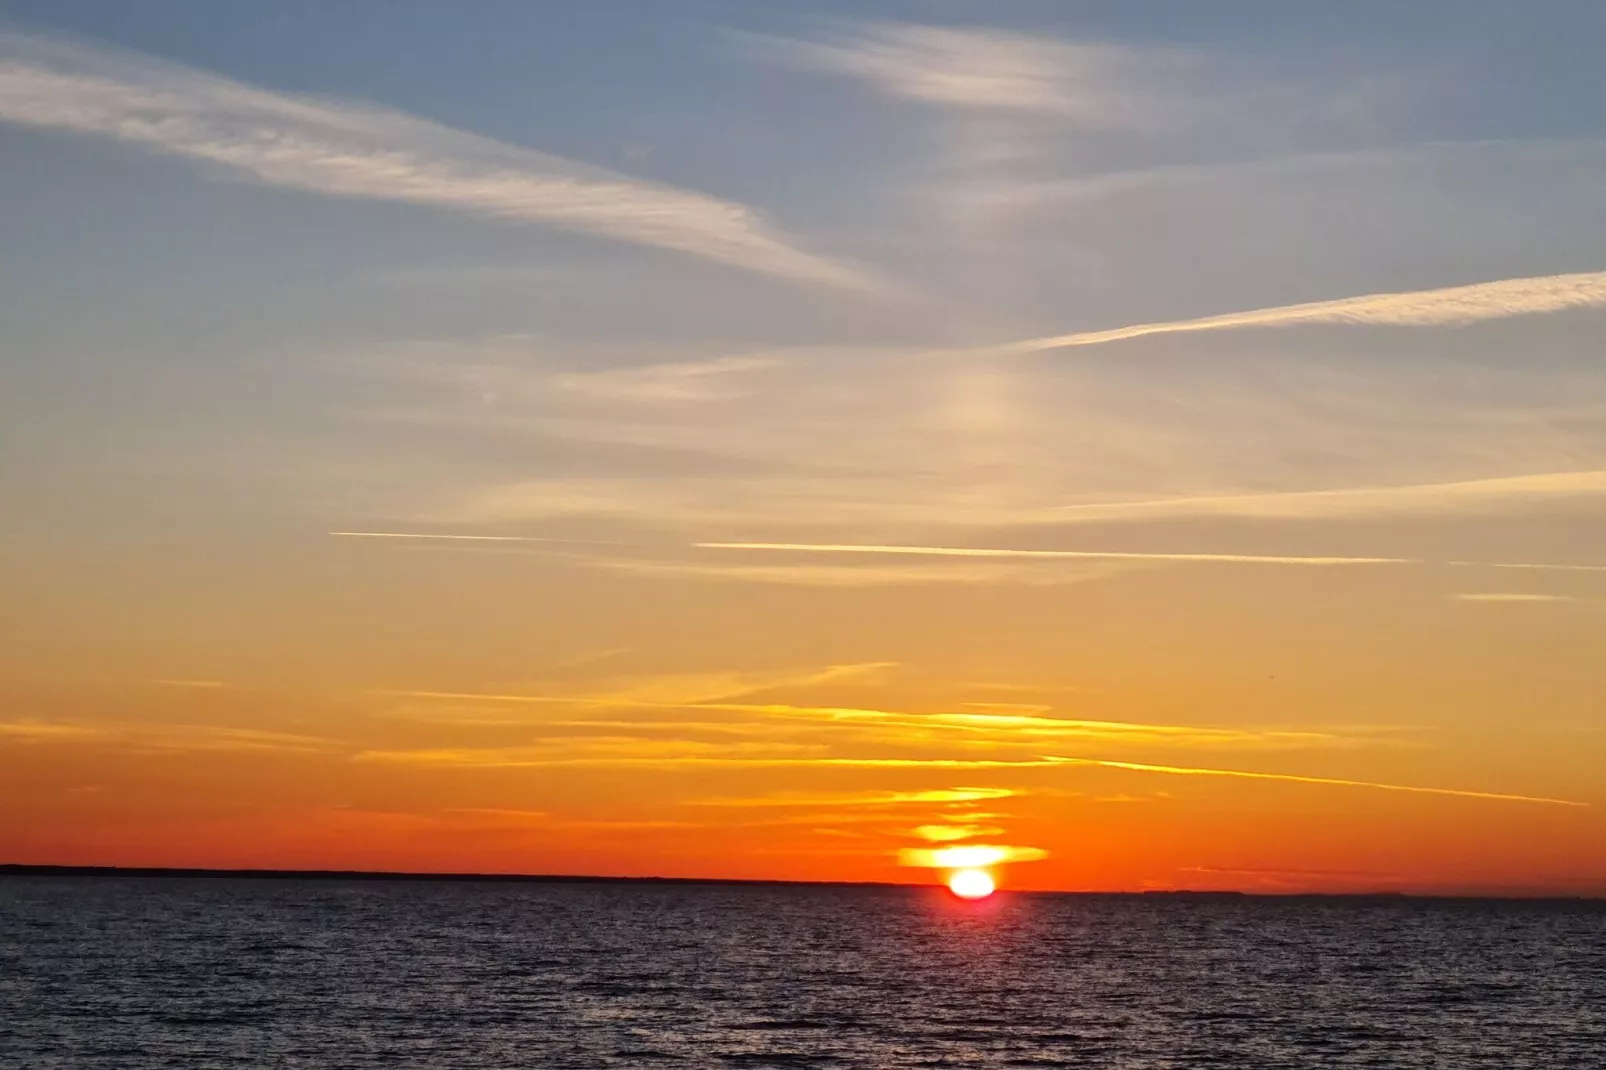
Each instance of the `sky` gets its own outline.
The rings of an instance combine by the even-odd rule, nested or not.
[[[926,881],[969,859],[1016,889],[1606,894],[1606,364],[1606,8],[1596,2],[863,3],[198,0],[0,0],[0,862]]]

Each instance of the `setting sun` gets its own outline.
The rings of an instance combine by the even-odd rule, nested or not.
[[[987,871],[979,869],[964,869],[951,874],[947,885],[953,894],[964,899],[981,899],[991,895],[995,890],[995,881]]]

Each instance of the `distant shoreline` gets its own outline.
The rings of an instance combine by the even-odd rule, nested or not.
[[[66,877],[334,881],[373,882],[617,884],[668,886],[828,887],[882,889],[939,889],[941,885],[921,883],[736,878],[541,874],[457,873],[346,870],[250,869],[187,867],[137,867],[70,865],[0,864],[0,877]],[[1252,892],[1236,890],[1065,891],[1027,890],[1016,894],[1124,898],[1199,900],[1291,900],[1398,901],[1406,900],[1489,901],[1545,903],[1606,903],[1606,896],[1594,895],[1371,892]]]
[[[933,885],[880,882],[769,880],[764,879],[546,874],[503,874],[499,873],[215,868],[199,867],[143,867],[0,864],[0,876],[60,876],[170,878],[223,878],[260,880],[473,882],[478,883],[567,883],[590,884],[621,883],[675,885],[815,886],[908,888],[937,887]]]

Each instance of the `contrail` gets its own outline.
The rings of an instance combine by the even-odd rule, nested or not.
[[[1561,799],[1467,790],[1413,786],[1354,780],[1210,768],[1185,767],[1059,756],[1045,756],[1057,762],[1172,775],[1226,777],[1335,786],[1359,787],[1390,791],[1577,807],[1589,807],[1589,803]]]
[[[696,754],[640,755],[583,755],[569,756],[542,751],[537,748],[374,751],[356,753],[354,760],[411,764],[503,768],[682,768],[804,768],[827,767],[918,769],[1011,769],[1052,767],[1068,764],[1067,760],[1047,757],[1032,759],[892,758],[723,756]]]
[[[1606,572],[1606,565],[1529,563],[1489,562],[1456,560],[1445,563],[1451,566],[1481,568],[1552,571]]]
[[[572,539],[544,537],[455,534],[440,534],[397,532],[329,531],[328,535],[335,537],[437,540],[537,543],[579,545],[616,545],[608,540]]]
[[[793,553],[888,555],[1041,560],[1075,559],[1313,566],[1440,565],[1452,567],[1574,572],[1606,572],[1606,565],[1459,560],[1439,561],[1417,558],[1118,551],[1088,551],[907,545],[740,542],[701,542],[690,544],[693,549]],[[624,546],[633,545],[624,541],[518,536],[385,532],[329,531],[331,537],[534,543],[564,545]]]
[[[1509,279],[1430,290],[1377,294],[1227,313],[1199,318],[1132,325],[1113,329],[1050,336],[979,348],[973,352],[988,355],[1021,355],[1067,348],[1098,345],[1155,335],[1306,324],[1401,326],[1452,326],[1580,308],[1606,308],[1606,271]]]
[[[627,768],[642,767],[818,768],[823,767],[921,769],[1020,769],[1088,766],[1171,775],[1221,777],[1358,788],[1453,797],[1585,808],[1591,804],[1579,801],[1505,793],[1403,785],[1357,780],[1198,767],[1186,767],[1053,755],[1022,759],[986,759],[806,756],[725,756],[706,754],[622,755],[566,755],[538,748],[463,749],[360,752],[356,760],[429,765],[542,768],[561,767]]]
[[[1420,564],[1416,559],[1380,557],[1290,556],[1229,554],[1050,550],[892,545],[720,542],[694,543],[694,548],[705,549],[805,553],[840,553],[964,557],[1045,559],[1100,559],[1336,566],[1341,565]]]

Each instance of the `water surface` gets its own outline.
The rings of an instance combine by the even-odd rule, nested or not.
[[[852,887],[11,877],[0,880],[0,1067],[87,1070],[237,1067],[317,1068],[872,1067],[1303,1068],[1307,1067],[1606,1068],[1606,903],[1397,900],[1220,900],[1007,894],[965,905],[938,891]]]

